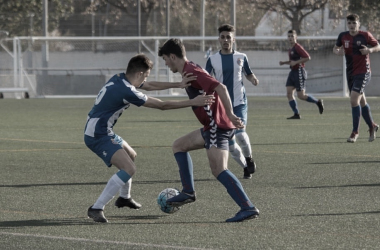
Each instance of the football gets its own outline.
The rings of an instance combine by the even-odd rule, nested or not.
[[[158,196],[157,201],[159,207],[163,212],[171,214],[179,210],[181,208],[177,207],[173,207],[166,204],[166,200],[178,195],[179,195],[179,191],[173,188],[166,188],[160,192]]]

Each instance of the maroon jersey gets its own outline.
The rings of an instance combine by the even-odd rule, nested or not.
[[[220,83],[211,76],[202,68],[198,65],[192,62],[188,61],[184,64],[183,72],[191,73],[195,76],[197,76],[197,80],[191,82],[190,86],[186,87],[186,91],[190,99],[192,99],[199,95],[203,94],[204,92],[208,95],[214,95],[215,99],[213,104],[201,107],[191,107],[194,113],[202,125],[204,125],[204,130],[206,131],[212,128],[211,127],[215,128],[215,123],[217,128],[226,130],[230,129],[234,129],[235,127],[229,119],[225,111],[224,105],[219,98],[218,94],[214,90]]]
[[[290,48],[288,52],[290,62],[291,61],[297,61],[301,59],[302,58],[309,58],[309,54],[308,53],[300,44],[296,43],[295,44],[292,48]],[[304,67],[304,63],[300,63],[302,64],[297,64],[290,68],[293,70],[298,70],[299,67]]]
[[[348,76],[363,74],[370,72],[370,63],[369,54],[363,56],[359,50],[363,48],[362,45],[369,46],[367,45],[373,46],[377,46],[378,42],[372,35],[371,33],[363,31],[359,31],[357,35],[353,36],[349,34],[349,31],[347,31],[339,34],[338,38],[336,42],[336,46],[341,47],[343,46],[345,52],[346,62],[346,71]]]

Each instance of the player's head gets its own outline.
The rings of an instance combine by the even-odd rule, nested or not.
[[[347,25],[350,32],[351,33],[355,34],[356,33],[359,31],[360,23],[359,16],[356,14],[350,14],[346,17],[347,23]]]
[[[159,48],[158,55],[164,59],[166,65],[171,69],[173,73],[175,73],[179,71],[178,65],[177,65],[179,61],[186,59],[186,52],[185,47],[181,40],[173,38],[168,40],[163,44],[163,46]]]
[[[218,39],[221,46],[223,52],[232,52],[233,48],[233,44],[235,41],[235,30],[234,26],[227,24],[222,24],[218,29],[219,34],[219,38]]]
[[[139,83],[140,84],[146,80],[150,73],[150,71],[153,67],[153,63],[146,55],[142,54],[138,54],[130,59],[126,71],[126,75],[131,76],[133,76],[133,78],[136,78]]]
[[[287,34],[288,40],[291,44],[292,44],[296,43],[297,39],[297,31],[295,30],[289,30]]]

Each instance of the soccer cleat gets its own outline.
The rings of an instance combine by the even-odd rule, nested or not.
[[[294,114],[293,116],[286,118],[289,119],[301,119],[301,118],[300,114]]]
[[[253,208],[249,210],[240,210],[235,216],[231,218],[226,220],[226,222],[241,222],[241,221],[253,219],[258,217],[259,215],[259,211],[256,207]]]
[[[352,132],[350,136],[347,140],[347,142],[351,142],[352,143],[356,142],[357,139],[359,135],[357,132]]]
[[[319,99],[317,103],[316,103],[319,109],[319,113],[322,114],[324,110],[323,100],[321,99]]]
[[[244,170],[244,176],[243,174],[244,179],[251,179],[252,178],[252,174],[248,171],[248,167],[245,167]]]
[[[252,157],[246,157],[247,169],[249,173],[253,174],[256,170],[256,165]]]
[[[105,217],[102,209],[93,209],[91,205],[88,210],[88,217],[93,219],[96,222],[107,223],[108,221]]]
[[[171,198],[166,201],[166,204],[173,207],[179,207],[186,204],[194,202],[196,199],[195,191],[193,194],[190,194],[182,192],[180,194]]]
[[[378,124],[374,124],[372,127],[372,128],[369,129],[369,140],[367,141],[371,142],[375,140],[376,138],[376,132],[378,131],[379,127],[379,125]]]
[[[126,199],[126,198],[119,197],[115,202],[115,206],[117,206],[119,208],[124,207],[128,207],[132,209],[137,209],[141,208],[142,205],[138,203],[131,198]]]

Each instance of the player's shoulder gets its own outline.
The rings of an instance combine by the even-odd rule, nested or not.
[[[234,55],[247,57],[247,55],[245,53],[237,51],[234,51]]]
[[[221,55],[220,51],[217,52],[209,56],[209,60],[211,60],[216,58],[220,58],[221,56]]]

